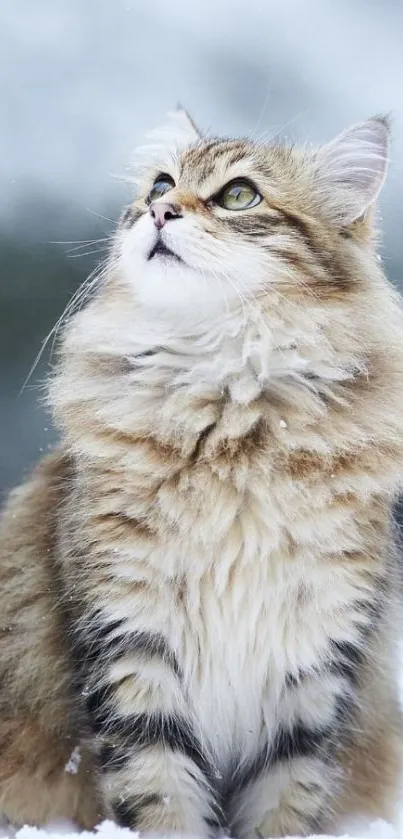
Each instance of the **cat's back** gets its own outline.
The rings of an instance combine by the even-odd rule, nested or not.
[[[58,573],[57,550],[57,531],[59,515],[70,486],[72,469],[69,460],[60,450],[44,459],[26,482],[11,493],[0,517],[0,737],[1,748],[0,769],[0,812],[13,824],[41,824],[64,818],[76,818],[79,823],[89,828],[99,821],[100,816],[94,788],[91,759],[80,741],[81,716],[76,701],[67,646],[67,629],[63,615],[65,603]]]
[[[70,466],[68,458],[60,451],[56,451],[42,461],[26,482],[11,492],[0,518],[0,591],[1,615],[0,638],[0,669],[2,684],[0,702],[15,704],[29,695],[32,701],[41,702],[43,697],[62,696],[66,677],[62,620],[59,612],[60,588],[55,559],[56,529],[59,509],[70,480]],[[59,716],[58,700],[55,707],[55,717]]]

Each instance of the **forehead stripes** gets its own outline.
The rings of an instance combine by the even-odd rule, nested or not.
[[[180,176],[187,181],[194,183],[201,184],[215,174],[243,160],[252,160],[251,147],[244,141],[216,139],[206,143],[201,143],[189,149],[183,153],[180,159]]]

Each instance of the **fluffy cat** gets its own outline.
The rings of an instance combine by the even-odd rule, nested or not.
[[[147,152],[138,174],[138,196],[120,220],[108,261],[89,300],[66,323],[48,396],[61,437],[59,450],[44,460],[26,483],[11,494],[2,517],[0,567],[0,809],[12,822],[38,824],[65,816],[88,828],[104,816],[138,830],[188,831],[207,838],[223,832],[239,839],[332,831],[343,818],[357,815],[394,820],[401,775],[401,720],[397,697],[397,637],[401,629],[400,571],[391,513],[403,472],[403,317],[399,297],[386,280],[376,252],[372,210],[386,173],[389,125],[380,117],[355,126],[322,148],[295,148],[272,143],[202,137],[182,111],[173,122],[180,128]]]

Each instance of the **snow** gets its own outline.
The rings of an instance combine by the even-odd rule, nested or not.
[[[78,746],[73,749],[73,750],[69,759],[65,767],[65,772],[72,774],[77,774],[81,759],[80,747]]]
[[[6,827],[0,828],[0,839],[59,839],[63,837],[67,839],[77,839],[78,832],[74,825],[63,823],[51,825],[46,828],[41,829],[34,827],[26,826],[16,831]],[[377,821],[370,824],[356,824],[347,832],[337,833],[337,839],[402,839],[403,832],[395,830],[392,826],[382,821]],[[130,836],[133,839],[138,839],[139,834],[126,828],[121,828],[110,821],[104,821],[92,832],[84,831],[79,834],[80,839],[124,839]],[[172,834],[160,834],[156,839],[172,839]],[[189,834],[187,837],[181,835],[181,839],[197,839]],[[322,835],[320,839],[334,839],[334,837]],[[289,839],[299,839],[299,837],[289,837]]]

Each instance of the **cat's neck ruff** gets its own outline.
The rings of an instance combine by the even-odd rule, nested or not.
[[[272,330],[255,307],[245,305],[208,321],[204,319],[195,320],[190,329],[168,318],[157,321],[142,320],[136,333],[138,352],[128,354],[127,359],[134,369],[141,369],[143,378],[145,369],[155,374],[159,369],[172,388],[188,386],[193,393],[200,392],[202,388],[212,388],[221,392],[228,389],[234,402],[247,403],[258,397],[270,379],[285,376],[298,376],[308,367],[308,360],[300,356],[292,336],[280,335],[277,329]]]
[[[248,404],[279,380],[297,381],[312,389],[316,380],[329,383],[343,381],[352,377],[351,364],[341,363],[331,350],[320,326],[312,327],[311,341],[305,341],[302,347],[295,338],[296,331],[277,318],[271,323],[255,303],[245,303],[213,318],[195,317],[191,324],[182,322],[169,312],[164,312],[160,317],[148,318],[147,313],[141,312],[136,327],[136,349],[127,354],[126,358],[135,373],[138,369],[143,384],[150,370],[150,382],[159,371],[169,389],[188,387],[190,395],[202,395],[202,391],[227,392],[234,403]]]

